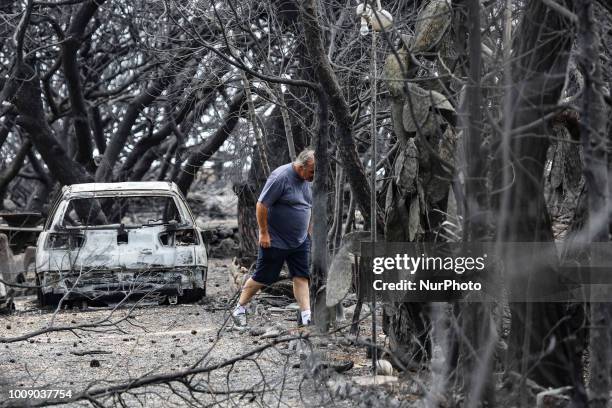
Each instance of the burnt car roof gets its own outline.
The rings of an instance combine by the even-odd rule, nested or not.
[[[141,181],[139,182],[128,182],[106,183],[91,183],[73,184],[68,186],[64,186],[63,191],[65,193],[103,192],[140,190],[141,191],[149,191],[153,192],[158,191],[170,191],[180,193],[180,191],[175,183],[171,182],[151,181]]]

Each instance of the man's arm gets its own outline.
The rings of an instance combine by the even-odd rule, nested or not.
[[[257,202],[256,207],[256,217],[259,229],[259,245],[264,248],[269,248],[271,245],[271,241],[268,230],[267,217],[268,210],[266,206],[261,202]]]
[[[312,216],[312,211],[311,209],[311,213],[309,221],[308,230],[308,235],[312,236],[313,229]]]
[[[285,183],[284,178],[270,176],[267,180],[256,204],[256,217],[259,228],[259,245],[264,248],[269,248],[271,245],[271,241],[269,233],[267,220],[268,210],[282,195]]]

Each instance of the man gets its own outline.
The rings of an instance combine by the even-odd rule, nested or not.
[[[242,290],[238,304],[232,314],[236,326],[243,328],[247,326],[245,306],[260,289],[273,283],[277,280],[284,263],[286,260],[293,283],[294,296],[300,308],[302,324],[309,325],[311,318],[309,292],[309,263],[312,201],[311,182],[313,180],[315,160],[313,150],[307,149],[299,154],[293,162],[279,167],[270,174],[260,195],[256,207],[256,216],[259,229],[259,248],[255,271],[252,277],[248,279]]]

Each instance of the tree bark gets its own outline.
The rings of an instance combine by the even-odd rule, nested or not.
[[[242,183],[237,183],[233,186],[233,190],[238,199],[237,207],[238,211],[237,215],[240,241],[239,242],[239,257],[243,262],[249,266],[254,260],[258,250],[258,238],[257,234],[258,228],[254,214],[257,200],[256,191],[251,183],[246,182]]]
[[[32,148],[28,153],[28,160],[35,173],[39,176],[41,181],[38,183],[33,193],[29,198],[26,207],[28,211],[39,212],[46,216],[46,210],[45,205],[49,200],[53,188],[56,183],[47,173],[43,168],[40,162],[34,153]]]
[[[594,17],[594,0],[578,0],[577,4],[578,26],[578,41],[580,52],[578,56],[578,64],[584,78],[584,85],[580,123],[580,130],[584,155],[584,171],[588,213],[586,232],[587,242],[608,242],[608,227],[609,223],[608,206],[608,156],[606,146],[608,142],[606,135],[606,122],[607,114],[603,96],[603,81],[600,63],[600,27]],[[611,350],[610,326],[612,319],[612,304],[594,301],[590,305],[589,374],[589,383],[588,406],[592,408],[608,408],[610,388]],[[602,259],[597,254],[597,247],[593,246],[589,254],[592,262],[597,265],[595,258]],[[596,291],[595,287],[590,290]]]
[[[171,162],[172,158],[176,155],[179,143],[178,139],[176,139],[170,143],[163,156],[163,161],[160,168],[157,178],[158,181],[162,181],[166,180],[166,179]]]
[[[166,144],[162,144],[146,151],[143,155],[134,166],[130,178],[131,181],[138,181],[142,180],[147,173],[151,168],[153,162],[163,156],[163,149]]]
[[[317,307],[326,307],[324,303],[317,302],[317,296],[325,284],[327,278],[328,264],[327,229],[328,210],[327,206],[329,167],[329,155],[328,151],[329,135],[329,118],[327,96],[324,92],[319,91],[318,98],[318,113],[319,129],[313,143],[316,158],[313,188],[313,203],[311,217],[313,225],[310,284],[311,303],[314,317],[321,316],[323,311],[317,309]],[[325,322],[315,322],[320,328],[327,329],[320,324]]]
[[[287,142],[289,153],[290,159],[293,161],[296,157],[296,152],[295,143],[292,130],[291,123],[284,93],[281,86],[277,84],[274,88],[278,101],[281,106],[280,109],[284,126],[285,135]]]
[[[100,113],[99,107],[95,106],[90,109],[91,126],[92,126],[93,135],[96,147],[100,155],[104,155],[106,148],[106,139],[104,135],[104,125]]]
[[[335,189],[334,196],[333,219],[332,225],[328,234],[329,248],[332,255],[335,254],[340,245],[342,234],[342,226],[344,206],[344,177],[343,169],[339,162],[337,162],[335,168]]]

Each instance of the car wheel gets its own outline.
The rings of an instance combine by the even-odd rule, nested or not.
[[[38,274],[36,276],[37,296],[38,303],[42,307],[51,306],[55,306],[59,303],[63,296],[60,294],[44,294],[42,290],[42,286],[40,282],[40,278]]]
[[[183,291],[183,295],[179,297],[180,304],[181,303],[194,303],[200,300],[206,295],[206,291],[205,288],[198,288],[194,289],[188,289]]]

